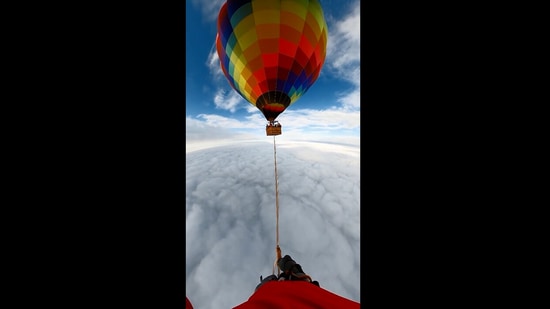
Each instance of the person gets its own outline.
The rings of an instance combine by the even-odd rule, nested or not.
[[[319,281],[313,281],[309,275],[305,274],[300,264],[296,263],[288,254],[276,261],[282,272],[278,276],[270,275],[265,278],[260,277],[260,282],[256,287],[254,293],[250,296],[248,300],[236,306],[232,309],[279,309],[302,308],[331,309],[335,308],[346,309],[357,309],[361,307],[359,303],[335,294],[320,287]],[[186,297],[186,309],[194,308]]]

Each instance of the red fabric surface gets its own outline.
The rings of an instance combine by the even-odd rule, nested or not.
[[[264,284],[245,302],[233,308],[236,309],[253,309],[257,308],[268,309],[303,308],[332,309],[337,308],[345,309],[349,308],[360,309],[360,304],[354,301],[344,298],[308,282],[300,281],[271,281]]]
[[[185,309],[193,309],[193,307],[191,303],[187,297],[186,298],[186,302]]]

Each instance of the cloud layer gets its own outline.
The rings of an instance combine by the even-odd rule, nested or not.
[[[186,166],[186,293],[196,308],[231,308],[247,300],[258,283],[260,275],[266,276],[272,273],[275,256],[276,233],[275,188],[273,152],[273,144],[269,142],[251,142],[187,152]],[[359,148],[341,145],[298,142],[283,142],[277,145],[277,159],[279,182],[279,231],[280,243],[283,254],[290,254],[314,280],[318,280],[323,288],[349,299],[360,301],[359,294],[360,261],[359,256]]]

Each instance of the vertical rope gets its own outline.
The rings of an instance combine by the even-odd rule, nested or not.
[[[281,257],[281,250],[279,246],[279,211],[278,190],[278,182],[277,167],[276,152],[276,148],[275,135],[273,136],[274,148],[274,166],[275,182],[276,204],[276,261],[278,261]],[[280,274],[280,270],[278,266],[277,265],[278,273],[277,271],[278,276]]]

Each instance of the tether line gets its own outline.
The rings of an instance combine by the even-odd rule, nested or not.
[[[276,152],[276,148],[275,135],[273,136],[274,148],[274,168],[275,182],[276,204],[276,259],[275,264],[281,257],[281,250],[279,244],[279,210],[278,189],[278,180],[277,167]],[[277,264],[278,273],[277,271],[278,276],[280,274],[280,270]]]

